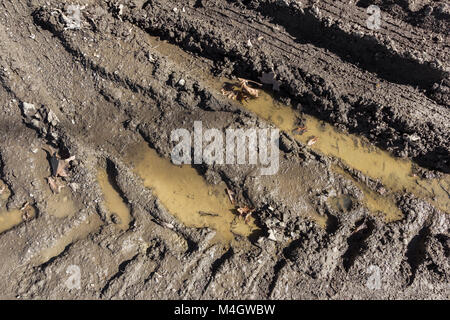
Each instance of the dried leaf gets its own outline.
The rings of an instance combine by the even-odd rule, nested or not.
[[[205,216],[214,216],[212,217],[220,216],[216,213],[213,213],[202,211],[197,212],[200,214],[198,215]]]
[[[256,210],[254,209],[250,209],[250,208],[246,206],[244,207],[237,208],[237,210],[241,216],[245,216],[252,213],[252,212]]]
[[[237,94],[236,92],[223,89],[221,91],[223,95],[224,95],[228,98],[232,100],[237,100],[238,96],[238,92]]]
[[[242,92],[250,96],[250,97],[257,98],[259,95],[259,90],[252,88],[248,85],[248,82],[251,80],[241,79],[243,78],[238,78],[240,82],[240,87],[241,85]],[[255,81],[254,83],[256,83]]]
[[[61,177],[67,177],[68,175],[68,174],[65,170],[68,165],[69,165],[70,161],[73,161],[75,158],[75,156],[73,156],[69,158],[64,160],[60,160],[58,161],[58,165],[56,171],[56,177],[60,176]]]
[[[249,86],[249,82],[253,83],[259,86],[263,86],[256,82],[242,78],[238,78],[240,84],[234,86],[228,83],[221,89],[221,93],[229,98],[229,99],[242,101],[242,99],[246,101],[251,98],[257,98],[259,95],[259,90],[253,88]]]

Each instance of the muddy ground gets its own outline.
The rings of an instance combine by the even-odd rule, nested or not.
[[[0,94],[1,118],[0,153],[0,298],[7,299],[449,299],[450,127],[449,4],[445,1],[372,1],[382,9],[382,29],[370,30],[366,25],[368,1],[210,0],[158,0],[84,1],[4,0],[0,3]],[[383,150],[412,167],[409,177],[416,186],[438,185],[426,197],[413,186],[396,187],[389,178],[384,179],[357,170],[344,160],[321,152],[296,139],[291,131],[280,133],[280,171],[272,176],[255,176],[255,166],[195,165],[195,175],[188,169],[186,182],[202,177],[198,190],[232,190],[237,204],[255,209],[248,224],[234,210],[216,219],[214,214],[196,219],[171,210],[151,173],[139,171],[135,158],[148,147],[170,162],[172,129],[192,128],[195,120],[210,128],[273,128],[277,125],[221,94],[222,82],[244,78],[256,81],[271,71],[276,85],[261,88],[297,112],[299,127],[308,115],[332,125],[344,136],[356,135],[377,154]],[[53,150],[61,160],[76,156],[66,167],[64,177],[52,178]],[[105,170],[110,187],[106,189],[99,178]],[[72,20],[74,7],[80,9],[80,20]],[[48,178],[57,183],[52,190]]]

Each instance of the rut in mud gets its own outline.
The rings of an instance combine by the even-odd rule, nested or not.
[[[366,29],[365,1],[349,4],[343,1],[189,1],[68,1],[4,0],[0,9],[0,101],[2,116],[0,147],[0,256],[0,291],[5,298],[120,298],[137,299],[260,298],[293,299],[306,298],[448,298],[450,185],[449,92],[449,38],[442,27],[448,24],[448,8],[435,3],[417,9],[400,3],[391,13],[383,12],[383,28],[377,31]],[[192,131],[195,121],[201,121],[204,129],[255,128],[280,128],[279,171],[274,175],[256,175],[258,165],[172,165],[170,132],[181,127]],[[237,83],[236,76],[264,83],[257,98],[242,103],[228,98],[220,92],[226,83]],[[53,175],[49,147],[57,151],[58,161],[66,161],[67,176]],[[80,26],[70,19],[70,11],[80,10]],[[256,210],[244,220],[237,210],[243,208]],[[79,287],[68,281],[80,270]],[[391,8],[390,1],[375,1],[382,9]],[[374,274],[381,275],[379,288],[372,283]]]

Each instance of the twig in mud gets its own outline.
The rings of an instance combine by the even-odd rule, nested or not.
[[[240,82],[241,90],[245,93],[251,97],[256,98],[259,96],[259,90],[249,87],[248,83],[251,82],[257,84],[261,86],[262,85],[253,81],[241,78],[238,78],[239,82]]]
[[[439,185],[444,192],[446,192],[449,197],[450,197],[450,192],[444,188],[444,187],[440,182]],[[0,193],[1,195],[1,191]]]
[[[262,84],[255,81],[242,78],[238,78],[238,79],[242,85],[242,83],[248,84],[246,83],[250,82],[257,85],[261,87],[262,85]]]
[[[363,230],[366,226],[366,217],[364,217],[363,221],[360,223],[362,224],[355,228],[355,230],[350,234],[352,235],[359,232],[359,231]]]
[[[201,211],[197,212],[200,214],[198,215],[205,216],[215,216],[213,217],[219,216],[218,214],[214,213],[207,212]]]
[[[21,211],[25,210],[29,205],[29,202],[25,202],[21,208],[20,211]]]
[[[226,191],[229,199],[232,205],[235,205],[234,193],[228,188],[226,188]]]

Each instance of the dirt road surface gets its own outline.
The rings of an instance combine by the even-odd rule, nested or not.
[[[24,299],[449,299],[450,157],[450,27],[450,7],[447,1],[376,0],[372,1],[210,0],[76,0],[66,1],[26,0],[1,0],[0,13],[0,299]],[[195,121],[201,121],[204,129],[279,129],[279,170],[273,175],[257,175],[258,165],[201,164],[177,166],[171,163],[172,131],[183,128],[193,133]],[[233,100],[226,88],[239,91],[239,78],[248,79],[259,94],[248,101]],[[367,10],[369,4],[381,8],[380,25]]]

